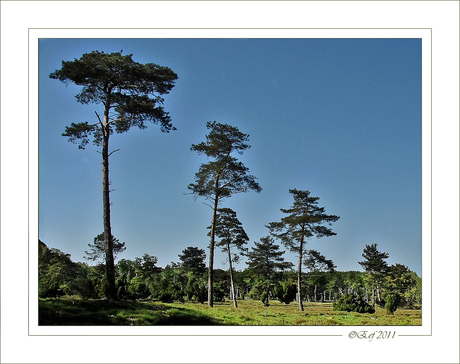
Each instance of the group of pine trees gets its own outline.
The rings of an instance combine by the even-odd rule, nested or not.
[[[109,138],[114,132],[124,133],[134,126],[144,129],[146,120],[158,124],[163,132],[175,130],[170,117],[163,107],[163,96],[174,87],[177,76],[171,69],[151,63],[143,64],[132,61],[132,55],[94,51],[72,61],[62,61],[62,68],[50,74],[51,78],[67,83],[71,82],[83,87],[76,99],[81,103],[103,104],[102,118],[96,111],[96,123],[83,122],[67,126],[63,135],[83,149],[89,142],[89,136],[93,136],[93,143],[102,148],[103,182],[103,212],[104,232],[96,237],[86,258],[101,263],[94,266],[71,262],[69,256],[40,242],[40,297],[64,294],[78,294],[84,297],[105,297],[111,300],[153,297],[164,301],[190,299],[206,302],[211,308],[215,300],[221,300],[226,296],[231,298],[237,308],[239,298],[245,295],[256,297],[268,305],[270,299],[276,297],[283,302],[297,301],[302,311],[304,299],[309,297],[326,299],[326,292],[337,298],[337,289],[346,289],[339,284],[331,285],[332,273],[335,267],[318,252],[306,249],[307,240],[313,237],[319,238],[336,235],[327,225],[338,220],[338,216],[326,214],[324,207],[318,207],[318,197],[313,197],[308,190],[290,189],[294,202],[290,208],[280,210],[285,215],[280,221],[268,223],[269,235],[263,238],[249,252],[246,246],[249,239],[235,211],[221,206],[225,200],[234,195],[250,191],[261,192],[262,189],[247,167],[235,157],[235,153],[241,154],[248,149],[249,136],[231,125],[212,122],[207,123],[208,133],[205,141],[191,146],[191,150],[207,157],[207,162],[202,164],[188,188],[195,198],[204,198],[212,213],[210,229],[209,259],[207,267],[203,261],[197,266],[188,264],[186,258],[192,251],[185,249],[181,263],[172,263],[163,269],[156,266],[157,258],[147,254],[132,261],[124,259],[115,264],[115,257],[125,249],[125,245],[113,237],[110,217],[109,158],[114,152],[109,150]],[[373,302],[382,301],[383,279],[392,275],[370,263],[369,267],[365,266],[367,294]],[[219,247],[228,256],[229,274],[214,268],[214,251]],[[297,269],[292,271],[292,263],[286,262],[273,239],[278,239],[287,248],[298,256]],[[235,271],[233,265],[242,255],[247,256],[248,268],[242,271]],[[194,254],[201,254],[201,249],[195,248]],[[400,288],[396,282],[393,291]],[[308,272],[301,272],[304,266]]]
[[[303,302],[339,301],[341,310],[348,310],[346,306],[359,300],[375,307],[375,303],[383,306],[391,304],[396,308],[404,306],[421,307],[421,279],[405,266],[398,264],[389,266],[383,262],[384,269],[346,272],[336,271],[333,263],[315,250],[308,250],[303,265],[301,298]],[[205,250],[195,247],[186,247],[179,256],[179,261],[170,263],[163,268],[157,266],[158,261],[157,257],[147,254],[133,260],[120,259],[115,266],[115,279],[118,298],[126,300],[143,299],[154,299],[164,302],[183,301],[207,302],[208,297],[206,257]],[[267,307],[272,299],[287,304],[298,301],[297,288],[297,272],[291,268],[295,265],[284,260],[283,253],[272,237],[267,236],[254,243],[253,247],[246,251],[246,268],[233,271],[231,276],[228,270],[214,269],[214,283],[213,298],[214,302],[221,302],[227,299],[232,300],[236,307],[239,300],[250,299],[261,300]],[[104,261],[98,235],[90,246],[86,259],[95,263],[91,265],[85,262],[73,262],[69,255],[57,249],[48,247],[39,240],[39,294],[40,298],[68,296],[77,296],[83,299],[105,299],[107,290]],[[117,241],[117,254],[123,251],[124,244]],[[363,257],[367,250],[377,248],[373,245],[364,248]],[[370,262],[373,258],[367,259],[363,262]]]

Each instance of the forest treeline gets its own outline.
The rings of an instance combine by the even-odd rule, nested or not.
[[[397,296],[397,307],[421,307],[421,278],[407,267],[400,264],[389,266],[383,264],[384,269],[379,273],[375,271],[336,271],[333,263],[315,250],[310,250],[304,262],[304,271],[301,278],[303,282],[301,298],[303,302],[319,302],[358,298],[371,305],[379,304],[383,307],[391,298]],[[118,298],[123,300],[150,299],[166,302],[185,301],[206,302],[208,290],[206,259],[205,251],[196,247],[188,247],[179,254],[179,261],[170,263],[164,267],[157,266],[158,260],[155,256],[146,254],[133,260],[121,259],[116,263],[116,285]],[[261,300],[267,307],[273,299],[287,304],[297,300],[297,271],[292,269],[293,265],[282,258],[283,253],[269,236],[260,240],[247,255],[248,260],[246,269],[233,271],[234,291],[231,287],[229,271],[221,269],[214,269],[213,298],[215,302],[221,302],[227,299],[252,299]],[[51,297],[58,298],[65,295],[79,297],[83,299],[104,299],[106,295],[106,272],[101,252],[98,236],[94,245],[89,244],[92,250],[87,252],[87,260],[95,260],[95,265],[84,262],[73,262],[70,255],[39,241],[39,298]],[[375,265],[375,255],[360,263],[366,269],[366,263]],[[363,258],[369,251],[379,253],[374,244],[364,249]],[[115,239],[118,254],[124,250],[124,244]],[[384,263],[385,254],[379,263]]]

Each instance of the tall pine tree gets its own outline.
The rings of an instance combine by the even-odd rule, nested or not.
[[[377,248],[377,244],[373,244],[369,245],[366,244],[362,254],[365,260],[358,262],[364,269],[368,274],[367,278],[371,284],[372,290],[372,302],[375,307],[375,291],[377,291],[377,296],[379,302],[381,300],[380,293],[381,283],[384,277],[388,271],[388,263],[384,260],[389,257],[389,253],[385,252],[380,252]]]
[[[177,76],[171,69],[151,63],[141,64],[133,61],[132,55],[124,55],[120,52],[107,54],[103,52],[94,51],[72,61],[62,61],[62,68],[50,74],[50,78],[59,80],[67,84],[71,83],[83,87],[80,93],[76,95],[77,101],[83,104],[102,104],[103,108],[102,116],[96,111],[97,122],[91,124],[87,122],[73,123],[67,127],[62,135],[68,137],[71,142],[79,142],[79,148],[84,150],[89,141],[89,136],[93,135],[93,143],[98,146],[102,146],[102,175],[104,242],[107,282],[107,297],[112,300],[117,300],[117,294],[115,284],[115,267],[114,262],[110,212],[110,201],[109,158],[115,151],[109,152],[109,139],[113,132],[124,133],[134,126],[145,129],[145,122],[149,121],[159,125],[163,132],[168,132],[175,129],[172,125],[170,115],[162,108],[164,99],[160,96],[166,94],[174,87]]]
[[[241,154],[251,146],[245,143],[249,140],[249,135],[242,133],[235,127],[225,124],[214,122],[207,122],[207,127],[210,131],[206,138],[206,142],[192,145],[191,150],[205,155],[211,160],[201,165],[198,172],[195,175],[195,182],[190,184],[187,188],[197,197],[203,197],[209,202],[206,204],[212,208],[212,220],[210,228],[210,248],[208,271],[208,303],[209,307],[213,307],[213,270],[217,214],[219,206],[224,199],[230,197],[235,194],[248,192],[250,189],[260,193],[261,189],[254,176],[248,174],[249,170],[243,163],[239,161],[231,154],[235,152]]]
[[[220,240],[216,244],[222,251],[228,255],[231,291],[235,308],[238,307],[234,282],[233,263],[238,263],[240,255],[234,252],[235,249],[243,253],[247,251],[246,245],[249,239],[241,223],[237,217],[236,212],[229,208],[220,208],[218,212],[215,229],[216,235]]]
[[[285,262],[283,256],[285,252],[279,250],[280,246],[275,244],[274,239],[270,236],[260,238],[260,243],[254,242],[255,246],[247,255],[248,259],[247,264],[249,269],[253,270],[259,276],[263,277],[263,283],[262,283],[264,291],[262,296],[262,300],[267,307],[269,304],[269,298],[271,289],[274,285],[276,280],[276,273],[290,268],[294,265],[289,262]]]
[[[302,312],[304,309],[302,299],[302,260],[306,250],[306,244],[307,240],[314,236],[318,238],[326,236],[332,236],[337,234],[323,224],[330,224],[338,220],[338,216],[325,214],[325,208],[318,206],[319,197],[314,197],[310,196],[310,191],[304,190],[290,189],[289,191],[293,196],[294,202],[290,209],[281,209],[281,212],[288,214],[278,222],[273,222],[267,225],[272,235],[280,240],[290,250],[298,254],[298,273],[297,284],[299,308]]]

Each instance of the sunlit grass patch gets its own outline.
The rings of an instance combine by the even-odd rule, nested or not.
[[[331,326],[342,325],[350,326],[421,325],[421,310],[398,310],[394,315],[388,315],[384,309],[376,307],[376,312],[372,314],[360,314],[355,312],[333,311],[331,303],[305,303],[304,311],[300,311],[297,303],[284,304],[277,301],[271,301],[269,307],[265,307],[262,302],[252,300],[238,301],[239,308],[235,308],[231,301],[215,303],[213,309],[204,304],[191,302],[181,303],[162,303],[149,300],[137,301],[124,301],[112,302],[104,300],[96,300],[64,299],[60,300],[48,299],[39,299],[39,325],[203,325],[300,326],[306,325],[311,326]]]

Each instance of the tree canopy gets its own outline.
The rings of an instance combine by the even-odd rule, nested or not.
[[[67,127],[63,135],[68,137],[71,142],[80,141],[79,148],[84,149],[89,141],[89,135],[94,135],[93,143],[100,146],[103,140],[104,128],[111,132],[123,133],[129,130],[133,125],[142,129],[146,128],[145,121],[159,123],[162,131],[167,132],[174,129],[169,114],[164,109],[163,105],[164,99],[160,96],[168,93],[173,88],[178,77],[171,69],[151,63],[142,64],[134,61],[131,54],[122,56],[122,51],[108,54],[97,50],[90,53],[83,54],[81,58],[70,61],[62,61],[62,68],[50,74],[50,78],[59,80],[67,84],[73,83],[84,88],[76,96],[77,101],[83,104],[95,103],[102,104],[107,112],[113,109],[115,115],[105,122],[90,123],[86,122],[74,123]]]
[[[239,260],[240,254],[231,251],[232,247],[244,254],[247,250],[246,246],[249,241],[249,238],[241,223],[237,217],[236,212],[229,208],[219,208],[216,221],[216,235],[220,241],[216,242],[216,246],[220,247],[223,252],[228,254],[228,261],[237,263]]]
[[[375,273],[385,273],[388,269],[388,263],[384,260],[389,257],[389,253],[385,252],[380,252],[377,248],[377,244],[366,245],[364,249],[362,255],[366,259],[357,263],[362,266],[365,271]]]
[[[248,259],[247,264],[250,269],[263,275],[265,278],[270,279],[273,274],[278,271],[282,271],[293,267],[292,263],[283,261],[286,259],[283,256],[285,252],[280,250],[280,246],[276,244],[271,236],[269,236],[260,238],[260,242],[254,242],[254,247],[247,254]]]
[[[332,260],[325,259],[327,258],[316,250],[311,249],[307,251],[304,261],[305,267],[311,272],[321,272],[328,271],[333,272],[336,267]]]
[[[211,161],[202,164],[195,176],[195,182],[188,185],[188,189],[196,196],[204,197],[213,202],[217,201],[219,203],[225,198],[234,194],[247,192],[251,190],[258,192],[262,190],[255,177],[248,174],[249,170],[243,163],[238,161],[237,158],[231,155],[234,151],[240,154],[251,147],[246,143],[249,139],[249,135],[242,133],[235,127],[225,124],[214,122],[207,122],[207,127],[210,131],[206,138],[206,142],[192,145],[191,150],[207,156]]]
[[[179,254],[178,256],[182,263],[182,267],[185,269],[200,272],[204,271],[206,267],[205,258],[206,260],[206,255],[205,250],[201,249],[197,247],[187,247],[186,249],[182,250],[182,254]]]
[[[85,251],[86,255],[84,259],[95,261],[104,260],[105,253],[104,244],[104,233],[101,233],[94,238],[94,243],[92,244],[89,243],[90,251]],[[125,242],[121,243],[120,244],[119,240],[112,235],[113,249],[114,259],[119,254],[126,250]]]

